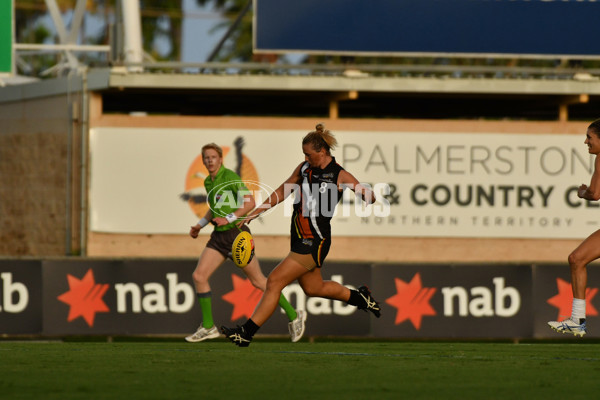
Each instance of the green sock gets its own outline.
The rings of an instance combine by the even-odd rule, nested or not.
[[[290,322],[297,318],[297,314],[296,311],[291,305],[282,293],[279,300],[279,305],[285,312]]]
[[[209,329],[213,327],[214,323],[212,315],[211,292],[204,293],[197,293],[197,297],[201,308],[203,320],[202,324],[204,328]]]

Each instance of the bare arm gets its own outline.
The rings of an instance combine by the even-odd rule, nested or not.
[[[203,218],[196,225],[192,226],[191,226],[189,234],[193,239],[197,238],[199,233],[203,226],[201,222],[203,219],[207,223],[209,223],[212,219],[213,218],[212,211],[209,209]]]
[[[584,184],[579,187],[578,192],[578,196],[587,200],[592,200],[596,201],[600,200],[600,158],[596,155],[595,164],[595,168],[591,180],[589,187]]]
[[[303,163],[300,163],[289,177],[274,191],[268,197],[261,205],[257,207],[244,218],[238,225],[239,226],[249,222],[257,217],[262,213],[274,207],[285,200],[291,193],[290,187],[297,185],[299,181],[300,169]]]
[[[359,194],[365,203],[369,204],[373,204],[376,200],[375,196],[371,188],[367,186],[360,183],[352,174],[345,170],[341,170],[339,174],[338,179],[338,185],[341,189],[348,188],[352,190],[357,194]]]

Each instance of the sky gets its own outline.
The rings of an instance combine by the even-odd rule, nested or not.
[[[197,63],[206,62],[208,57],[226,32],[226,29],[219,29],[214,32],[209,32],[218,24],[226,20],[216,12],[212,10],[210,5],[202,7],[198,6],[195,0],[183,0],[182,5],[184,16],[182,27],[182,47],[181,62]]]
[[[210,54],[215,48],[226,32],[226,28],[216,29],[214,32],[210,31],[222,22],[228,20],[219,13],[213,10],[211,5],[200,7],[197,5],[196,0],[182,0],[182,7],[185,15],[182,26],[182,47],[181,62],[198,63],[207,62]],[[297,63],[304,58],[305,54],[286,54],[286,59],[291,63]]]

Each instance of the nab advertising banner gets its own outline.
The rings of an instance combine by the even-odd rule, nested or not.
[[[379,55],[438,54],[467,55],[562,56],[597,57],[600,53],[598,41],[600,30],[596,20],[600,10],[600,3],[594,0],[350,0],[254,0],[254,51],[261,53],[296,52],[322,54]]]
[[[530,336],[533,328],[532,312],[533,300],[531,289],[532,281],[532,270],[530,265],[470,265],[466,266],[452,265],[375,265],[373,269],[373,293],[381,297],[382,313],[387,316],[381,321],[373,321],[373,332],[374,336],[391,337],[427,337],[450,338],[472,337],[487,338],[509,338]]]
[[[353,289],[366,284],[381,307],[381,319],[340,301],[307,297],[296,282],[285,288],[284,293],[294,308],[307,312],[306,336],[341,336],[387,338],[517,338],[575,338],[555,333],[546,324],[570,316],[573,297],[570,284],[570,270],[567,264],[532,265],[528,264],[388,264],[326,263],[322,272],[325,280],[332,280]],[[64,259],[60,260],[0,260],[0,334],[53,336],[74,335],[166,335],[183,337],[194,332],[203,320],[191,276],[197,260],[135,259],[110,260],[92,259]],[[248,320],[263,294],[228,260],[210,279],[215,325],[234,326]],[[600,338],[599,298],[600,277],[595,268],[590,268],[586,298],[588,337]],[[288,336],[288,318],[279,308],[258,334]],[[266,275],[275,267],[275,262],[263,262],[262,269]]]
[[[194,262],[177,261],[165,262],[150,260],[143,261],[129,260],[104,261],[100,260],[81,262],[77,260],[69,261],[44,261],[43,277],[46,288],[44,295],[44,332],[50,334],[140,334],[193,332],[200,322],[191,316],[197,301],[191,280],[191,273],[194,267]]]
[[[69,260],[65,261],[45,261],[43,272],[44,286],[43,317],[44,333],[54,335],[79,334],[193,334],[202,321],[200,309],[191,277],[197,260],[99,260],[87,261]],[[283,292],[295,308],[306,310],[310,316],[311,322],[306,331],[308,335],[368,335],[370,331],[368,315],[347,304],[322,298],[308,298],[298,284],[291,284]],[[213,318],[217,325],[233,326],[245,322],[252,314],[262,295],[232,262],[227,262],[213,274],[210,281],[212,294]],[[325,272],[325,279],[331,279],[354,288],[370,284],[370,266],[335,264]],[[288,319],[280,308],[260,330],[261,334],[287,334]],[[262,266],[264,273],[268,273],[276,264],[265,262]]]

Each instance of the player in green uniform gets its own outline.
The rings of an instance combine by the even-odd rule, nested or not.
[[[242,181],[239,175],[223,166],[223,152],[220,146],[211,143],[203,146],[202,151],[203,162],[209,173],[204,183],[208,196],[209,209],[205,216],[195,225],[191,227],[189,233],[192,238],[197,238],[200,230],[210,223],[215,226],[211,235],[193,273],[193,278],[202,314],[202,323],[195,333],[185,338],[189,342],[198,342],[218,337],[220,333],[214,323],[212,315],[211,290],[209,279],[219,266],[223,264],[226,258],[231,258],[232,243],[241,230],[250,231],[246,224],[239,228],[235,225],[237,219],[244,216],[255,207],[254,197]],[[288,327],[293,342],[299,341],[304,332],[305,326],[306,314],[304,310],[296,311],[282,294],[279,300],[279,304],[283,309],[290,320]],[[265,291],[267,279],[261,271],[257,257],[254,257],[243,271],[255,287]]]

